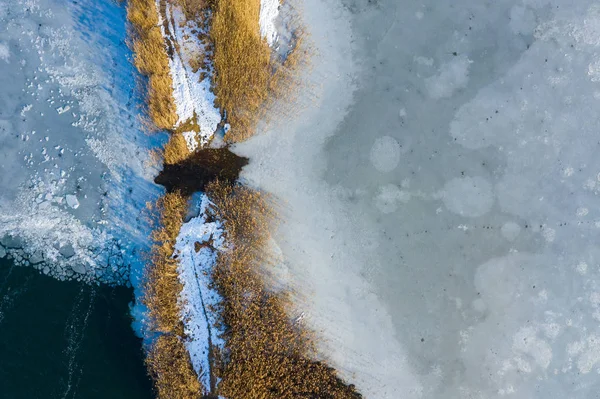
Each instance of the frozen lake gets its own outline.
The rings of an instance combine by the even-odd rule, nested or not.
[[[147,247],[148,223],[142,212],[145,202],[156,198],[161,190],[151,182],[158,169],[150,161],[148,148],[158,145],[161,135],[149,136],[142,132],[139,119],[141,99],[126,42],[127,35],[124,6],[112,1],[17,0],[0,2],[0,129],[0,253],[10,252],[19,264],[31,264],[53,277],[126,284],[130,280],[129,265],[139,265],[140,253]]]
[[[284,219],[276,239],[285,259],[276,276],[297,291],[298,312],[305,311],[305,321],[322,336],[322,354],[369,398],[592,398],[600,391],[600,214],[598,209],[600,188],[600,118],[600,8],[591,1],[530,0],[490,1],[306,1],[302,3],[315,56],[300,99],[304,106],[267,128],[267,134],[237,148],[252,160],[244,175],[249,181],[279,196]]]
[[[313,52],[293,113],[275,119],[262,134],[235,149],[252,160],[242,173],[247,182],[276,194],[283,222],[274,239],[282,258],[272,273],[275,282],[294,288],[298,316],[318,333],[321,354],[368,398],[473,398],[592,398],[600,392],[600,210],[600,159],[597,154],[600,143],[600,8],[591,1],[541,0],[471,1],[351,0],[304,0],[301,7]],[[138,117],[141,100],[127,50],[124,9],[113,1],[0,0],[0,258],[8,253],[18,265],[31,265],[56,278],[136,285],[150,229],[143,205],[162,191],[151,181],[158,172],[147,151],[159,145],[164,137],[145,135]]]
[[[144,134],[138,117],[142,100],[126,43],[126,22],[124,5],[110,0],[22,0],[10,1],[0,0],[0,222],[0,375],[1,396],[15,398],[52,397],[75,398],[113,397],[144,398],[152,396],[152,388],[143,363],[142,343],[131,328],[130,305],[134,298],[130,288],[97,287],[72,281],[62,282],[40,274],[36,269],[56,279],[137,286],[143,262],[142,252],[148,249],[149,219],[144,213],[146,201],[154,200],[162,190],[152,182],[158,170],[150,161],[148,148],[157,146],[164,136]]]

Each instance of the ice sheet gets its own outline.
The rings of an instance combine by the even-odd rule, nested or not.
[[[0,163],[2,172],[0,178],[0,245],[21,264],[30,264],[55,277],[126,284],[130,281],[130,265],[135,264],[134,280],[139,273],[140,254],[147,248],[149,226],[143,214],[146,201],[156,198],[161,190],[151,182],[157,168],[149,163],[148,149],[159,145],[164,138],[160,135],[150,137],[143,133],[137,117],[139,104],[132,66],[129,61],[130,53],[125,44],[125,9],[109,1],[81,1],[67,5],[48,0],[0,1],[0,51],[2,55],[0,81]]]
[[[276,237],[286,259],[281,279],[296,291],[298,312],[305,311],[304,320],[320,335],[321,356],[328,359],[369,398],[590,398],[598,392],[600,247],[598,131],[600,8],[591,1],[515,0],[495,3],[420,1],[307,1],[302,4],[315,55],[306,76],[297,116],[265,126],[265,134],[236,149],[252,160],[243,177],[280,197],[284,222]]]

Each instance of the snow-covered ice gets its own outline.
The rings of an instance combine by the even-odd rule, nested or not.
[[[132,55],[125,44],[126,30],[125,9],[110,1],[81,1],[65,4],[50,0],[0,1],[0,62],[2,66],[0,104],[0,187],[0,245],[19,264],[29,264],[57,278],[127,284],[138,278],[141,270],[141,255],[148,247],[149,223],[143,212],[146,202],[155,199],[162,190],[152,183],[158,169],[149,163],[148,149],[159,146],[164,139],[161,134],[151,137],[143,133],[138,118],[139,94],[134,80],[135,72],[128,58]]]
[[[492,207],[494,202],[493,187],[486,179],[478,176],[468,177],[454,178],[446,182],[442,194],[444,204],[448,210],[462,216],[473,217],[477,217],[485,215]]]
[[[74,195],[69,195],[71,194],[67,195],[66,195],[65,199],[68,206],[73,209],[77,209],[78,208],[80,204],[76,196]]]
[[[436,75],[430,77],[425,80],[425,85],[430,96],[434,99],[438,99],[451,97],[455,91],[464,88],[468,83],[468,74],[471,60],[464,56],[456,56],[449,61],[443,64]]]
[[[270,123],[262,134],[235,150],[251,159],[243,174],[248,181],[281,197],[284,222],[275,237],[285,259],[282,281],[296,291],[298,309],[305,312],[304,321],[320,335],[320,352],[369,398],[386,399],[409,398],[592,398],[598,393],[600,366],[600,224],[599,104],[600,7],[592,1],[518,0],[486,3],[467,1],[305,1],[302,8],[314,55],[306,75],[297,115]]]

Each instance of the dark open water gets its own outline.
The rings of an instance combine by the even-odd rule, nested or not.
[[[124,287],[92,287],[76,282],[62,282],[41,274],[31,268],[13,266],[10,260],[0,259],[0,399],[103,398],[120,398],[135,399],[152,397],[151,384],[144,367],[141,341],[133,334],[128,306],[133,297],[132,290]]]

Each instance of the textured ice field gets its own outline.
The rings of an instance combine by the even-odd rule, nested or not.
[[[252,160],[244,175],[250,181],[276,194],[282,201],[283,223],[276,238],[287,261],[282,263],[277,275],[298,292],[298,309],[305,312],[304,320],[322,336],[321,350],[368,398],[387,399],[410,398],[594,398],[600,390],[600,134],[600,7],[591,1],[529,0],[486,1],[306,0],[302,6],[315,53],[297,114],[267,128],[266,134],[237,149]]]
[[[141,213],[146,201],[156,198],[160,189],[151,183],[156,168],[149,162],[148,148],[158,145],[161,135],[150,137],[141,132],[138,116],[140,100],[126,43],[125,9],[112,1],[0,0],[0,217],[0,256],[7,252],[21,264],[32,264],[54,277],[125,283],[130,279],[128,264],[139,262],[148,240],[148,217]]]

